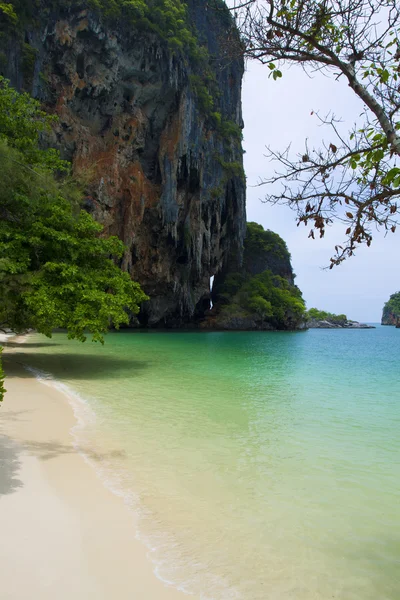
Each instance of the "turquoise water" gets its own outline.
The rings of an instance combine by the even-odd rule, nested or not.
[[[56,334],[51,342],[40,336],[30,337],[19,358],[29,365],[52,374],[86,401],[75,403],[81,425],[74,432],[80,446],[108,484],[132,505],[141,539],[149,546],[157,575],[187,591],[209,599],[282,600],[399,600],[400,588],[400,331],[389,326],[370,330],[312,330],[305,332],[116,333],[108,335],[105,346],[68,342],[64,334]]]

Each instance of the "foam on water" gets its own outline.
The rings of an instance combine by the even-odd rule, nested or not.
[[[124,502],[131,510],[137,524],[132,524],[132,534],[147,547],[147,556],[154,566],[154,574],[167,586],[174,587],[191,596],[190,581],[183,583],[168,578],[162,573],[166,566],[170,571],[170,559],[168,555],[177,543],[173,537],[161,532],[157,535],[149,536],[139,530],[138,525],[138,518],[146,516],[146,508],[140,505],[138,498],[134,491],[126,488],[123,484],[124,475],[122,470],[117,470],[112,462],[94,460],[91,456],[98,453],[94,443],[90,449],[89,437],[84,436],[90,426],[94,427],[96,423],[96,415],[90,405],[90,400],[75,391],[68,385],[58,380],[51,374],[28,365],[23,366],[28,372],[32,373],[38,382],[56,389],[66,397],[72,409],[77,422],[70,430],[74,448],[94,470],[105,487]],[[223,586],[225,591],[227,585],[220,581],[215,581],[215,588]],[[210,596],[199,593],[201,600],[212,600]],[[236,593],[228,596],[233,600],[239,597]],[[193,565],[196,571],[199,565]],[[21,344],[26,340],[20,340]]]

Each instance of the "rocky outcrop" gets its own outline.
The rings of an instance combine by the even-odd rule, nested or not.
[[[283,329],[292,330],[305,328],[305,305],[300,291],[294,284],[294,275],[291,264],[291,258],[286,245],[280,236],[256,223],[248,223],[244,247],[243,261],[239,262],[237,255],[232,254],[225,269],[220,272],[215,280],[212,293],[213,308],[201,324],[202,328],[243,330],[264,330]]]
[[[306,328],[329,329],[372,329],[376,327],[371,325],[354,321],[345,320],[340,322],[327,320],[310,319],[306,323]]]
[[[203,316],[210,305],[210,277],[224,270],[230,256],[235,255],[240,263],[245,229],[245,186],[240,142],[242,61],[231,57],[224,59],[224,43],[232,33],[232,21],[226,11],[213,9],[201,0],[190,0],[188,4],[188,18],[207,63],[207,74],[186,51],[174,48],[153,31],[134,27],[122,19],[107,23],[102,14],[80,4],[59,6],[42,3],[33,18],[22,20],[18,30],[9,30],[0,43],[1,72],[15,87],[29,91],[58,117],[49,143],[59,148],[64,158],[72,161],[74,173],[83,177],[87,193],[85,206],[105,227],[106,234],[117,234],[127,246],[122,264],[150,297],[139,317],[142,325],[178,326]]]
[[[389,300],[385,303],[382,314],[381,325],[389,325],[393,326],[400,327],[400,291],[391,295]]]

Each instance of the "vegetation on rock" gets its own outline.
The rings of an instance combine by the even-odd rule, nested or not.
[[[112,234],[116,233],[127,244],[122,264],[152,297],[139,314],[143,325],[186,323],[205,308],[209,277],[219,270],[233,247],[240,253],[244,235],[245,215],[245,193],[242,164],[240,96],[243,60],[229,58],[225,52],[226,42],[235,32],[233,19],[222,0],[151,0],[79,1],[10,0],[8,7],[14,7],[15,22],[0,18],[0,51],[5,55],[0,70],[16,89],[28,91],[60,118],[44,141],[59,148],[63,156],[72,162],[74,173],[85,173],[87,198],[84,205]],[[26,64],[23,69],[22,54],[24,44],[34,50]],[[222,164],[213,158],[221,156]]]
[[[225,288],[220,294],[227,303],[222,306],[220,314],[222,318],[235,316],[248,317],[258,322],[265,322],[277,329],[295,328],[304,320],[305,306],[301,293],[298,287],[290,284],[285,278],[273,274],[269,269],[262,273],[254,276],[247,277],[238,273],[229,275],[226,281]]]
[[[396,292],[390,296],[390,298],[385,304],[383,309],[382,320],[382,324],[387,325],[395,325],[400,318],[400,292]]]
[[[296,329],[305,319],[305,305],[301,292],[297,286],[293,285],[293,276],[290,264],[290,255],[283,239],[276,233],[266,230],[259,224],[251,222],[247,224],[247,230],[244,247],[243,268],[235,272],[228,273],[218,288],[217,322],[235,319],[252,320],[260,329],[264,326],[277,329]],[[270,268],[265,268],[265,265],[274,265],[274,269]]]
[[[334,324],[339,324],[347,322],[347,316],[344,314],[334,314],[326,311],[322,311],[315,308],[312,308],[307,311],[306,316],[307,320],[329,321]]]
[[[150,31],[156,33],[161,39],[166,41],[173,47],[179,49],[186,47],[197,54],[201,51],[196,47],[196,39],[191,30],[187,17],[187,4],[181,0],[87,0],[86,7],[99,13],[110,22],[124,22],[134,27],[139,31]],[[79,0],[64,0],[62,4],[54,1],[46,2],[45,6],[38,0],[9,0],[9,2],[0,4],[0,10],[4,18],[8,20],[8,27],[12,25],[17,29],[37,19],[38,11],[45,11],[45,16],[50,14],[55,9],[67,9],[73,7],[85,8]]]
[[[41,111],[38,103],[26,94],[20,94],[10,87],[5,80],[0,79],[0,166],[2,177],[0,192],[0,328],[21,332],[31,327],[50,337],[53,328],[67,328],[69,337],[84,341],[86,331],[90,332],[96,341],[102,341],[104,333],[112,326],[117,327],[130,321],[127,310],[134,314],[139,311],[139,304],[147,298],[137,283],[133,282],[128,274],[121,271],[115,263],[122,255],[124,246],[118,238],[112,237],[105,239],[101,237],[102,227],[88,214],[79,208],[81,192],[77,183],[68,174],[68,164],[61,160],[55,149],[40,149],[39,142],[40,134],[48,128],[52,118]]]
[[[211,57],[207,48],[205,40],[200,39],[195,26],[190,20],[188,14],[188,3],[183,0],[87,0],[85,7],[79,0],[64,0],[61,6],[53,0],[44,4],[39,0],[10,0],[6,3],[0,3],[0,14],[3,18],[3,22],[0,26],[0,35],[7,38],[10,33],[21,36],[25,25],[37,22],[37,15],[48,16],[56,9],[60,10],[75,7],[82,9],[86,8],[95,12],[111,26],[133,28],[139,36],[154,33],[161,42],[165,42],[172,53],[177,54],[186,62],[190,62],[191,68],[194,72],[190,75],[190,84],[198,99],[201,110],[211,120],[219,115],[218,129],[221,135],[228,139],[241,141],[241,131],[238,125],[222,119],[221,114],[216,111],[216,99],[219,93],[216,86],[215,67],[210,64],[217,57]],[[32,46],[21,39],[21,68],[26,85],[30,86],[34,68],[36,51]],[[227,30],[235,31],[234,21],[223,0],[213,0],[208,9],[214,11],[216,18],[225,22]]]
[[[253,256],[261,252],[267,252],[274,255],[275,257],[290,260],[290,255],[285,241],[276,233],[270,230],[265,230],[260,224],[253,222],[248,222],[247,227],[246,236],[244,245],[246,256]]]

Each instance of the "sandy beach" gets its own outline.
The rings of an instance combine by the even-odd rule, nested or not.
[[[70,431],[76,421],[67,397],[57,389],[39,382],[18,363],[11,348],[4,352],[7,394],[0,410],[0,529],[1,533],[0,556],[0,595],[2,600],[68,600],[108,599],[163,600],[180,600],[189,597],[172,587],[168,587],[155,576],[145,546],[135,538],[134,516],[122,499],[116,496],[103,485],[94,470],[74,447]]]

